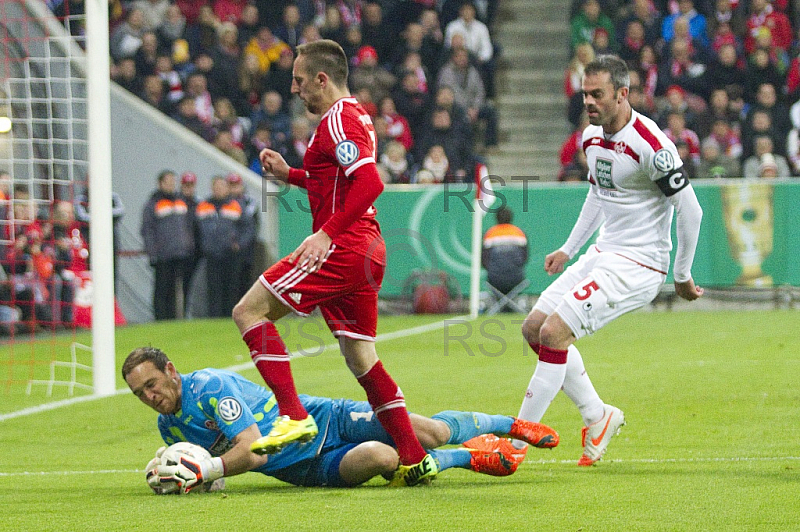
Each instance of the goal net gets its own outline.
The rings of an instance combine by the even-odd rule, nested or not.
[[[81,34],[75,27],[84,21],[68,16],[60,23],[52,16],[43,2],[4,1],[0,5],[0,44],[3,48],[0,78],[0,260],[0,365],[3,393],[31,395],[31,403],[41,402],[44,396],[60,398],[79,393],[90,393],[92,387],[90,334],[80,332],[81,320],[86,320],[86,295],[91,286],[88,276],[88,237],[86,187],[88,159],[87,83],[84,75],[85,59]]]

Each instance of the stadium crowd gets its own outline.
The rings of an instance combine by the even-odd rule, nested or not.
[[[0,170],[0,220],[3,220],[0,253],[0,335],[11,335],[44,329],[55,330],[76,325],[89,326],[89,315],[85,291],[90,280],[89,269],[88,194],[82,191],[71,201],[58,200],[51,202],[36,200],[26,183],[13,184],[8,171]],[[115,223],[124,215],[124,206],[115,194],[113,208]]]
[[[371,115],[376,127],[379,169],[385,183],[432,183],[472,181],[474,164],[497,146],[497,115],[492,104],[496,48],[490,36],[497,0],[462,1],[406,0],[199,0],[109,0],[111,76],[116,83],[181,124],[239,162],[261,174],[258,154],[267,146],[279,152],[291,166],[299,167],[320,116],[310,115],[291,93],[293,63],[297,45],[327,37],[341,44],[350,59],[350,90]],[[250,285],[254,257],[257,208],[238,175],[213,178],[211,195],[203,201],[195,196],[196,177],[189,170],[181,175],[164,171],[142,219],[142,233],[154,275],[154,312],[156,319],[173,319],[187,310],[192,280],[202,259],[205,268],[210,316],[229,316],[234,303]],[[8,172],[0,171],[0,211],[4,242],[0,254],[0,335],[87,325],[89,313],[77,308],[88,282],[88,192],[82,183],[64,196],[72,201],[43,202],[27,185],[13,184]],[[81,0],[48,0],[47,5],[75,37],[85,36],[85,3]],[[234,270],[239,285],[217,282],[220,274]],[[115,198],[115,222],[125,210]]]
[[[110,1],[112,77],[118,84],[177,121],[241,163],[262,173],[257,155],[265,146],[279,151],[292,166],[299,167],[318,118],[305,112],[301,103],[290,94],[295,46],[322,38],[336,40],[350,57],[350,90],[373,117],[377,135],[379,169],[385,183],[434,183],[473,180],[473,166],[483,153],[497,148],[497,114],[492,104],[497,47],[490,36],[497,0],[428,0],[212,0],[190,1],[148,0],[126,1]],[[50,1],[54,13],[65,21],[78,20],[84,9],[84,1]],[[76,22],[69,30],[77,35],[84,29]]]
[[[350,59],[350,90],[373,118],[377,135],[379,170],[385,183],[436,183],[472,180],[474,164],[498,146],[498,117],[492,102],[495,95],[495,67],[499,50],[492,35],[498,0],[138,0],[109,2],[111,74],[116,83],[260,174],[259,152],[267,146],[279,152],[291,166],[299,167],[319,117],[307,113],[301,102],[290,94],[295,46],[325,37],[339,42]],[[584,180],[588,171],[580,137],[586,123],[581,92],[582,69],[598,54],[616,53],[630,65],[630,102],[635,109],[656,121],[678,148],[691,178],[800,176],[800,3],[787,0],[573,0],[570,7],[569,64],[565,67],[563,88],[573,131],[561,147],[559,181]],[[14,206],[4,199],[3,210],[14,210],[13,223],[4,226],[11,243],[4,249],[0,299],[0,313],[25,323],[71,323],[73,318],[62,302],[73,300],[75,283],[63,281],[85,261],[87,235],[75,219],[77,203],[58,202],[40,217],[24,200],[29,190],[14,190]],[[219,213],[229,202],[229,192],[202,203],[192,197],[192,247],[187,253],[184,280],[190,279],[199,259],[214,251],[203,247],[203,227],[212,236]],[[52,0],[47,3],[75,36],[82,33],[83,0]],[[232,261],[244,277],[250,266],[238,242],[212,261]],[[234,293],[215,296],[214,311],[226,315],[241,286]],[[148,252],[156,272],[166,270],[154,248]],[[176,308],[156,309],[159,318],[173,317]],[[162,285],[175,287],[174,279],[157,279],[157,293]],[[191,174],[184,174],[180,187],[191,186]],[[216,179],[219,189],[235,183]],[[10,298],[23,304],[2,306]],[[3,195],[11,185],[6,178]]]
[[[579,0],[573,2],[570,17],[570,41],[571,59],[564,74],[564,93],[569,102],[569,120],[576,128],[561,147],[559,180],[585,180],[587,169],[581,146],[581,132],[587,121],[582,114],[581,77],[584,66],[598,54],[615,53],[627,62],[631,70],[630,102],[636,110],[655,120],[678,148],[691,178],[800,176],[800,10],[800,3],[781,0]]]

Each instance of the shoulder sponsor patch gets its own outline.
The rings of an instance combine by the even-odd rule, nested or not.
[[[343,166],[348,166],[354,163],[358,158],[360,153],[357,145],[352,140],[345,140],[336,145],[335,151],[338,162]]]
[[[655,168],[660,171],[665,173],[673,170],[675,162],[672,154],[668,150],[664,149],[659,149],[655,154],[653,161]]]
[[[220,416],[225,422],[230,423],[235,422],[242,414],[242,407],[238,400],[232,397],[225,397],[218,403],[218,412]]]

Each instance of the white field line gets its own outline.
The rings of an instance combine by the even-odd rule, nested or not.
[[[61,407],[104,398],[96,395],[87,395],[43,404],[0,415],[0,422],[15,418],[22,417],[56,409]],[[440,329],[455,320],[469,320],[469,316],[455,316],[439,322],[435,322],[407,329],[381,334],[376,337],[377,342],[393,340],[399,338],[422,334]],[[252,361],[223,368],[230,371],[239,372],[254,368]],[[116,390],[114,395],[130,393],[129,388],[125,387]],[[324,345],[324,349],[338,348],[338,342]],[[295,351],[290,354],[291,357],[303,356],[301,352]]]
[[[621,464],[672,464],[715,463],[762,462],[799,461],[800,456],[789,456],[785,457],[727,457],[693,458],[631,459],[618,459],[603,461],[608,464],[616,463]],[[42,476],[96,475],[109,474],[141,474],[144,470],[128,469],[118,470],[62,471],[51,471],[33,472],[29,471],[19,472],[0,472],[0,478],[9,477]],[[560,464],[575,464],[576,460],[526,460],[524,464],[533,466],[537,465]]]
[[[722,463],[743,462],[773,462],[787,460],[791,461],[800,460],[800,456],[787,456],[783,457],[709,457],[705,458],[701,457],[691,458],[668,458],[650,459],[646,458],[634,459],[617,459],[601,460],[604,464],[617,463],[659,464],[704,463],[713,463],[718,462]],[[525,464],[539,465],[550,464],[572,464],[577,463],[577,460],[549,460],[541,459],[539,460],[524,460]]]

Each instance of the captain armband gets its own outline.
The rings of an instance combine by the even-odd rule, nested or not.
[[[655,181],[658,186],[667,198],[668,197],[672,196],[689,185],[689,180],[682,167],[682,166],[681,167],[671,170],[662,177]]]

